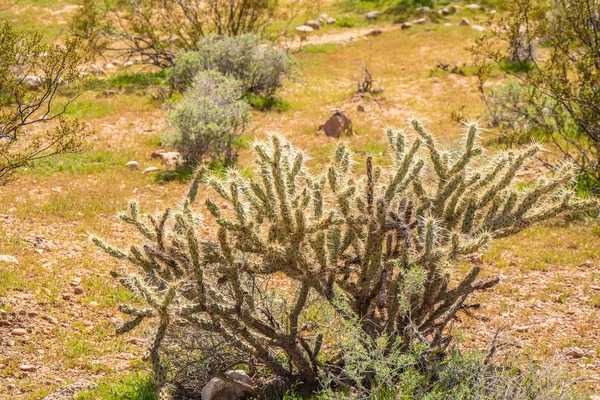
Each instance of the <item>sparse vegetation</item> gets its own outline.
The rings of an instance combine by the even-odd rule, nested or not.
[[[80,93],[63,114],[93,128],[80,152],[38,159],[16,170],[19,181],[0,189],[0,398],[39,399],[80,380],[99,385],[75,396],[84,399],[151,399],[157,397],[149,363],[143,360],[155,332],[154,320],[146,320],[128,334],[115,335],[115,329],[130,317],[119,314],[119,303],[145,310],[148,304],[110,276],[110,270],[126,277],[132,270],[129,261],[114,259],[90,242],[88,231],[109,239],[111,247],[127,249],[131,243],[147,242],[116,217],[132,197],[140,202],[139,218],[153,231],[152,223],[141,217],[172,208],[166,231],[171,232],[190,178],[195,175],[192,166],[150,157],[160,149],[172,154],[174,129],[168,117],[187,93],[171,90],[167,70],[142,64],[135,54],[127,64],[124,52],[86,52],[83,64],[76,70],[94,79],[61,85],[50,110],[55,113]],[[269,370],[264,364],[213,332],[210,337],[191,324],[172,321],[160,349],[161,362],[177,398],[198,393],[208,379],[232,369],[245,369],[255,390],[271,389],[272,399],[396,398],[411,395],[421,398],[485,397],[497,390],[528,398],[586,398],[598,393],[599,332],[600,238],[598,221],[585,213],[566,218],[555,218],[490,242],[484,254],[458,258],[442,270],[449,273],[451,289],[478,266],[482,283],[500,277],[500,282],[487,290],[474,292],[464,301],[471,306],[455,315],[441,334],[455,339],[439,357],[411,342],[412,351],[386,352],[390,337],[361,335],[363,328],[354,318],[345,319],[313,290],[299,318],[299,334],[313,352],[320,331],[324,337],[317,361],[324,362],[339,354],[347,363],[326,366],[334,377],[319,376],[316,394],[307,395],[302,384],[283,391]],[[425,124],[434,135],[442,158],[464,152],[465,143],[456,140],[462,123],[478,119],[485,110],[478,91],[473,56],[468,52],[495,6],[496,0],[478,1],[484,9],[467,9],[467,2],[437,2],[429,12],[411,4],[406,13],[389,14],[396,0],[361,1],[350,7],[337,0],[288,0],[279,3],[260,40],[268,37],[294,55],[294,73],[272,97],[245,92],[240,99],[251,104],[244,134],[234,140],[238,175],[243,182],[261,182],[260,169],[252,168],[253,143],[269,141],[268,132],[284,132],[286,142],[300,149],[306,163],[302,173],[322,176],[333,161],[339,140],[314,134],[336,109],[351,118],[355,134],[344,139],[355,163],[349,175],[364,194],[365,160],[371,155],[373,171],[394,169],[393,155],[380,129],[398,125],[415,115],[426,116]],[[0,0],[0,22],[8,21],[19,36],[39,29],[41,43],[52,43],[64,51],[68,24],[81,10],[79,0]],[[256,283],[264,295],[256,307],[270,312],[257,315],[271,327],[288,320],[299,293],[298,282],[278,273]],[[215,241],[220,226],[203,204],[209,197],[220,207],[222,216],[236,222],[233,206],[202,182],[191,214],[201,221],[193,227],[200,240]],[[557,162],[555,154],[544,152],[527,160],[516,175],[513,188],[522,196],[537,188],[537,179],[548,172],[542,161]],[[366,59],[377,83],[386,86],[385,96],[356,95],[357,69]],[[506,146],[501,127],[482,131],[477,141],[488,145],[482,164],[493,163]],[[518,75],[530,71],[533,65],[509,60],[491,66],[490,81],[509,83],[503,68]],[[236,175],[209,154],[202,160],[212,172],[208,176],[224,179]],[[299,47],[295,28],[313,19],[321,24]],[[423,185],[431,196],[437,195],[435,168],[422,168]],[[58,120],[34,123],[27,137],[33,138],[56,125]],[[341,211],[327,182],[324,199],[327,210]],[[541,61],[552,49],[551,44],[543,41],[532,44]],[[288,356],[273,346],[273,356],[288,369]],[[185,303],[195,292],[184,287],[175,298]],[[394,22],[413,22],[418,17],[426,20],[402,31]],[[429,164],[430,156],[423,144],[417,155]],[[484,362],[493,342],[499,349],[488,363]],[[228,284],[216,284],[219,293],[228,293]],[[339,301],[340,307],[353,313],[349,302]],[[519,153],[523,144],[516,141],[511,151]],[[380,12],[376,19],[365,17],[372,10]],[[108,42],[99,29],[100,47]],[[559,364],[565,373],[544,366]],[[498,7],[496,18],[505,16],[506,10]],[[409,144],[420,135],[409,131]],[[375,193],[387,182],[382,175]],[[232,250],[238,262],[243,250]],[[473,26],[458,25],[466,17]],[[544,147],[553,151],[552,142],[545,140]],[[275,328],[287,334],[289,325]],[[499,327],[504,334],[492,340]],[[306,256],[317,257],[311,247]],[[12,330],[25,329],[22,337]]]
[[[539,2],[527,0],[514,0],[503,3],[507,10],[498,21],[492,25],[491,34],[483,37],[472,50],[480,57],[480,90],[488,107],[492,122],[509,138],[509,142],[528,142],[531,138],[548,140],[563,157],[577,164],[583,173],[580,183],[590,191],[598,193],[600,189],[600,139],[599,114],[596,106],[599,101],[598,81],[600,60],[600,27],[596,13],[598,4],[597,0]],[[486,90],[484,84],[490,72],[490,61],[499,66],[513,78],[505,88]],[[500,47],[496,44],[500,41],[506,46]]]
[[[577,199],[566,187],[574,175],[570,166],[563,166],[554,177],[540,177],[532,188],[523,191],[511,184],[523,163],[539,150],[536,146],[517,153],[501,153],[484,164],[477,141],[478,127],[473,124],[466,127],[464,151],[443,154],[432,137],[417,120],[411,122],[419,138],[409,142],[404,131],[387,130],[393,164],[385,169],[373,168],[370,156],[367,160],[365,179],[354,179],[352,153],[342,143],[323,174],[314,174],[305,168],[304,154],[276,135],[254,145],[257,178],[244,178],[236,170],[228,171],[225,181],[200,169],[180,210],[173,217],[169,210],[155,217],[148,216],[153,228],[146,226],[136,203],[130,203],[130,210],[120,218],[138,229],[147,241],[141,246],[132,245],[129,255],[94,237],[94,242],[112,256],[138,266],[138,274],[119,277],[121,283],[149,303],[150,310],[122,306],[122,310],[133,317],[118,332],[127,332],[154,315],[159,320],[150,355],[158,389],[165,392],[166,372],[158,351],[171,323],[184,320],[200,332],[215,333],[228,346],[233,346],[248,357],[265,366],[272,374],[286,380],[290,387],[301,385],[314,391],[324,376],[340,388],[354,387],[361,391],[379,383],[370,372],[356,377],[345,371],[355,355],[335,351],[340,342],[331,338],[331,316],[326,324],[321,314],[310,317],[310,306],[328,307],[334,317],[356,322],[366,352],[377,352],[374,344],[384,340],[381,357],[395,357],[421,349],[420,362],[426,365],[442,361],[453,337],[444,331],[459,311],[471,315],[468,297],[497,285],[498,279],[476,280],[481,269],[476,266],[459,278],[446,269],[460,257],[471,254],[486,246],[490,239],[514,235],[527,227],[562,214],[597,209],[597,201]],[[191,209],[203,178],[221,200],[207,199],[205,205],[219,227],[215,236],[199,237],[199,219]],[[280,284],[276,297],[269,282],[281,273],[287,278],[286,289]],[[393,389],[398,381],[386,373],[386,390]],[[420,146],[427,150],[421,157]]]
[[[5,23],[0,26],[0,185],[5,184],[14,178],[15,171],[27,165],[32,161],[62,153],[75,152],[80,151],[84,132],[84,126],[76,120],[69,120],[62,117],[66,110],[64,105],[55,113],[53,109],[57,95],[67,84],[72,84],[82,79],[77,69],[81,61],[81,49],[77,41],[69,40],[64,47],[43,43],[40,33],[22,34],[15,32],[11,24]],[[53,120],[57,121],[54,127],[33,133],[32,128]]]

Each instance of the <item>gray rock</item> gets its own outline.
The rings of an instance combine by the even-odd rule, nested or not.
[[[424,6],[425,7],[420,7],[415,10],[422,13],[429,13],[431,11],[430,7]]]
[[[458,12],[462,11],[463,8],[460,6],[456,5],[452,5],[451,7],[450,5],[450,9],[454,12]]]
[[[424,24],[428,21],[424,18],[418,18],[420,19],[416,19],[411,22],[413,24],[419,25],[422,24]]]
[[[404,22],[403,24],[402,22],[401,29],[403,30],[408,29],[412,27],[412,24],[408,22]]]
[[[326,23],[329,24],[334,24],[338,21],[334,18],[330,18],[332,17],[328,18],[327,17]]]
[[[27,330],[22,328],[16,328],[12,330],[11,333],[16,336],[23,336],[27,334]]]
[[[252,382],[249,376],[242,370],[235,370],[224,373],[227,380],[219,377],[212,378],[202,389],[201,394],[202,400],[240,400],[246,397],[252,392]],[[233,381],[240,383],[238,384],[231,381]]]
[[[362,113],[366,112],[366,111],[364,106],[359,104],[357,107],[357,112],[364,112]]]
[[[21,371],[28,372],[34,372],[37,370],[36,366],[29,364],[21,364],[19,368],[20,368]]]
[[[180,153],[178,152],[162,150],[157,150],[151,154],[151,158],[160,158],[165,166],[169,167],[173,167],[182,162],[182,158]]]
[[[323,131],[327,136],[331,137],[338,138],[343,135],[350,135],[353,133],[352,122],[343,112],[338,110],[331,116],[325,124],[319,127],[319,131]]]
[[[443,8],[439,11],[441,15],[442,15],[446,16],[451,14],[451,11],[449,7],[445,7]]]
[[[382,31],[378,29],[374,30],[373,30],[367,33],[366,36],[378,36],[382,34]]]
[[[379,15],[380,14],[376,11],[374,11],[366,14],[366,19],[369,20],[377,19]]]
[[[307,21],[303,24],[306,26],[308,26],[315,30],[321,29],[320,28],[321,26],[319,22],[315,20],[309,20],[311,21]]]
[[[459,24],[461,26],[471,26],[471,22],[466,18],[462,18]]]
[[[126,163],[126,167],[132,170],[138,170],[139,166],[139,163],[136,161],[130,161]]]

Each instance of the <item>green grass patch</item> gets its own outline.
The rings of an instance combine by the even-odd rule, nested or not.
[[[305,46],[303,49],[304,52],[310,54],[329,54],[333,53],[339,48],[339,44],[335,43],[324,43],[322,44],[313,44]]]
[[[75,400],[95,400],[99,399],[106,400],[153,400],[157,398],[151,378],[146,374],[138,372],[127,376],[116,381],[112,380],[107,380],[101,383],[96,389],[80,393],[76,395]]]
[[[99,118],[110,114],[114,111],[109,103],[99,99],[89,100],[76,101],[66,106],[65,115],[75,118],[82,119],[88,119]]]
[[[126,161],[123,156],[112,153],[97,151],[75,154],[62,154],[37,160],[31,163],[29,171],[34,174],[40,176],[49,176],[56,173],[64,173],[88,175],[122,168]]]

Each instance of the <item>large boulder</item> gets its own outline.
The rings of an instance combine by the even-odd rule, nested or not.
[[[325,124],[319,127],[319,131],[324,132],[327,136],[331,137],[338,138],[343,135],[350,135],[353,133],[352,122],[342,111],[337,110],[327,121]]]
[[[234,371],[229,371],[224,374],[226,379],[219,377],[212,378],[202,389],[201,394],[202,400],[239,400],[249,397],[247,396],[253,392],[251,378],[242,370],[232,370]]]

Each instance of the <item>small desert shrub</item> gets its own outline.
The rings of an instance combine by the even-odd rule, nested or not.
[[[368,390],[377,381],[384,381],[386,387],[397,383],[403,369],[385,362],[387,356],[406,360],[409,369],[412,355],[417,352],[421,370],[445,361],[453,339],[447,329],[458,313],[471,314],[473,306],[467,301],[472,294],[493,287],[499,279],[477,280],[482,267],[474,266],[464,274],[451,266],[459,259],[482,249],[494,238],[511,236],[532,225],[565,214],[598,208],[597,201],[579,199],[566,188],[575,174],[568,164],[523,189],[513,182],[521,166],[538,152],[538,146],[486,157],[477,141],[478,125],[467,125],[462,149],[442,150],[418,121],[411,121],[416,137],[411,140],[404,131],[387,129],[390,162],[381,168],[373,166],[371,157],[367,157],[366,168],[356,171],[353,154],[345,144],[340,144],[326,167],[314,172],[306,168],[306,155],[279,136],[269,136],[266,141],[254,143],[256,166],[248,178],[231,168],[224,178],[199,169],[186,198],[176,208],[155,216],[141,214],[136,203],[120,218],[138,229],[144,237],[142,245],[133,245],[127,254],[94,237],[93,241],[110,255],[135,265],[139,273],[118,277],[120,282],[148,303],[148,308],[122,307],[123,311],[133,317],[118,333],[130,331],[146,318],[157,317],[157,329],[149,352],[158,388],[164,389],[166,372],[158,351],[169,327],[185,324],[201,333],[211,333],[247,355],[247,364],[258,365],[292,386],[300,382],[306,389],[318,389],[326,379],[354,390]],[[381,371],[365,368],[360,353],[344,352],[342,340],[335,331],[349,321],[366,352],[382,360]],[[215,224],[208,230],[193,205],[203,180],[207,184],[202,193],[214,193],[204,203]],[[355,364],[354,374],[346,368]]]
[[[174,65],[175,55],[180,52],[197,50],[199,41],[210,34],[222,36],[235,36],[247,33],[259,34],[268,26],[274,17],[277,0],[126,0],[113,1],[93,0],[81,0],[81,6],[75,14],[71,23],[71,29],[74,35],[86,41],[94,56],[99,55],[107,55],[125,60],[134,59],[139,63],[155,65],[160,68],[168,68]]]
[[[215,70],[224,75],[233,77],[240,81],[244,91],[271,98],[281,86],[284,74],[289,70],[290,61],[285,51],[270,44],[262,43],[257,35],[247,34],[236,37],[220,37],[210,36],[199,41],[197,50],[179,54],[175,61],[175,66],[170,70],[169,75],[174,85],[179,88],[184,88],[190,85],[195,75],[202,71]]]
[[[169,114],[169,121],[175,132],[172,138],[174,144],[182,154],[187,165],[195,165],[208,158],[214,161],[222,162],[226,165],[233,165],[238,157],[235,148],[236,140],[244,130],[249,117],[249,104],[242,98],[243,94],[242,84],[234,78],[223,75],[216,71],[203,71],[196,75],[192,85]]]
[[[520,140],[543,138],[553,144],[552,149],[564,158],[576,164],[587,178],[585,181],[590,191],[600,193],[600,110],[597,105],[600,101],[599,81],[600,77],[600,24],[596,10],[600,4],[599,0],[558,0],[549,2],[530,0],[508,0],[501,3],[506,11],[494,17],[500,19],[491,21],[489,32],[478,40],[472,51],[478,58],[480,83],[479,88],[493,118],[510,135]],[[515,79],[507,86],[490,90],[485,84],[497,66]],[[544,46],[543,57],[536,57],[536,42]]]

